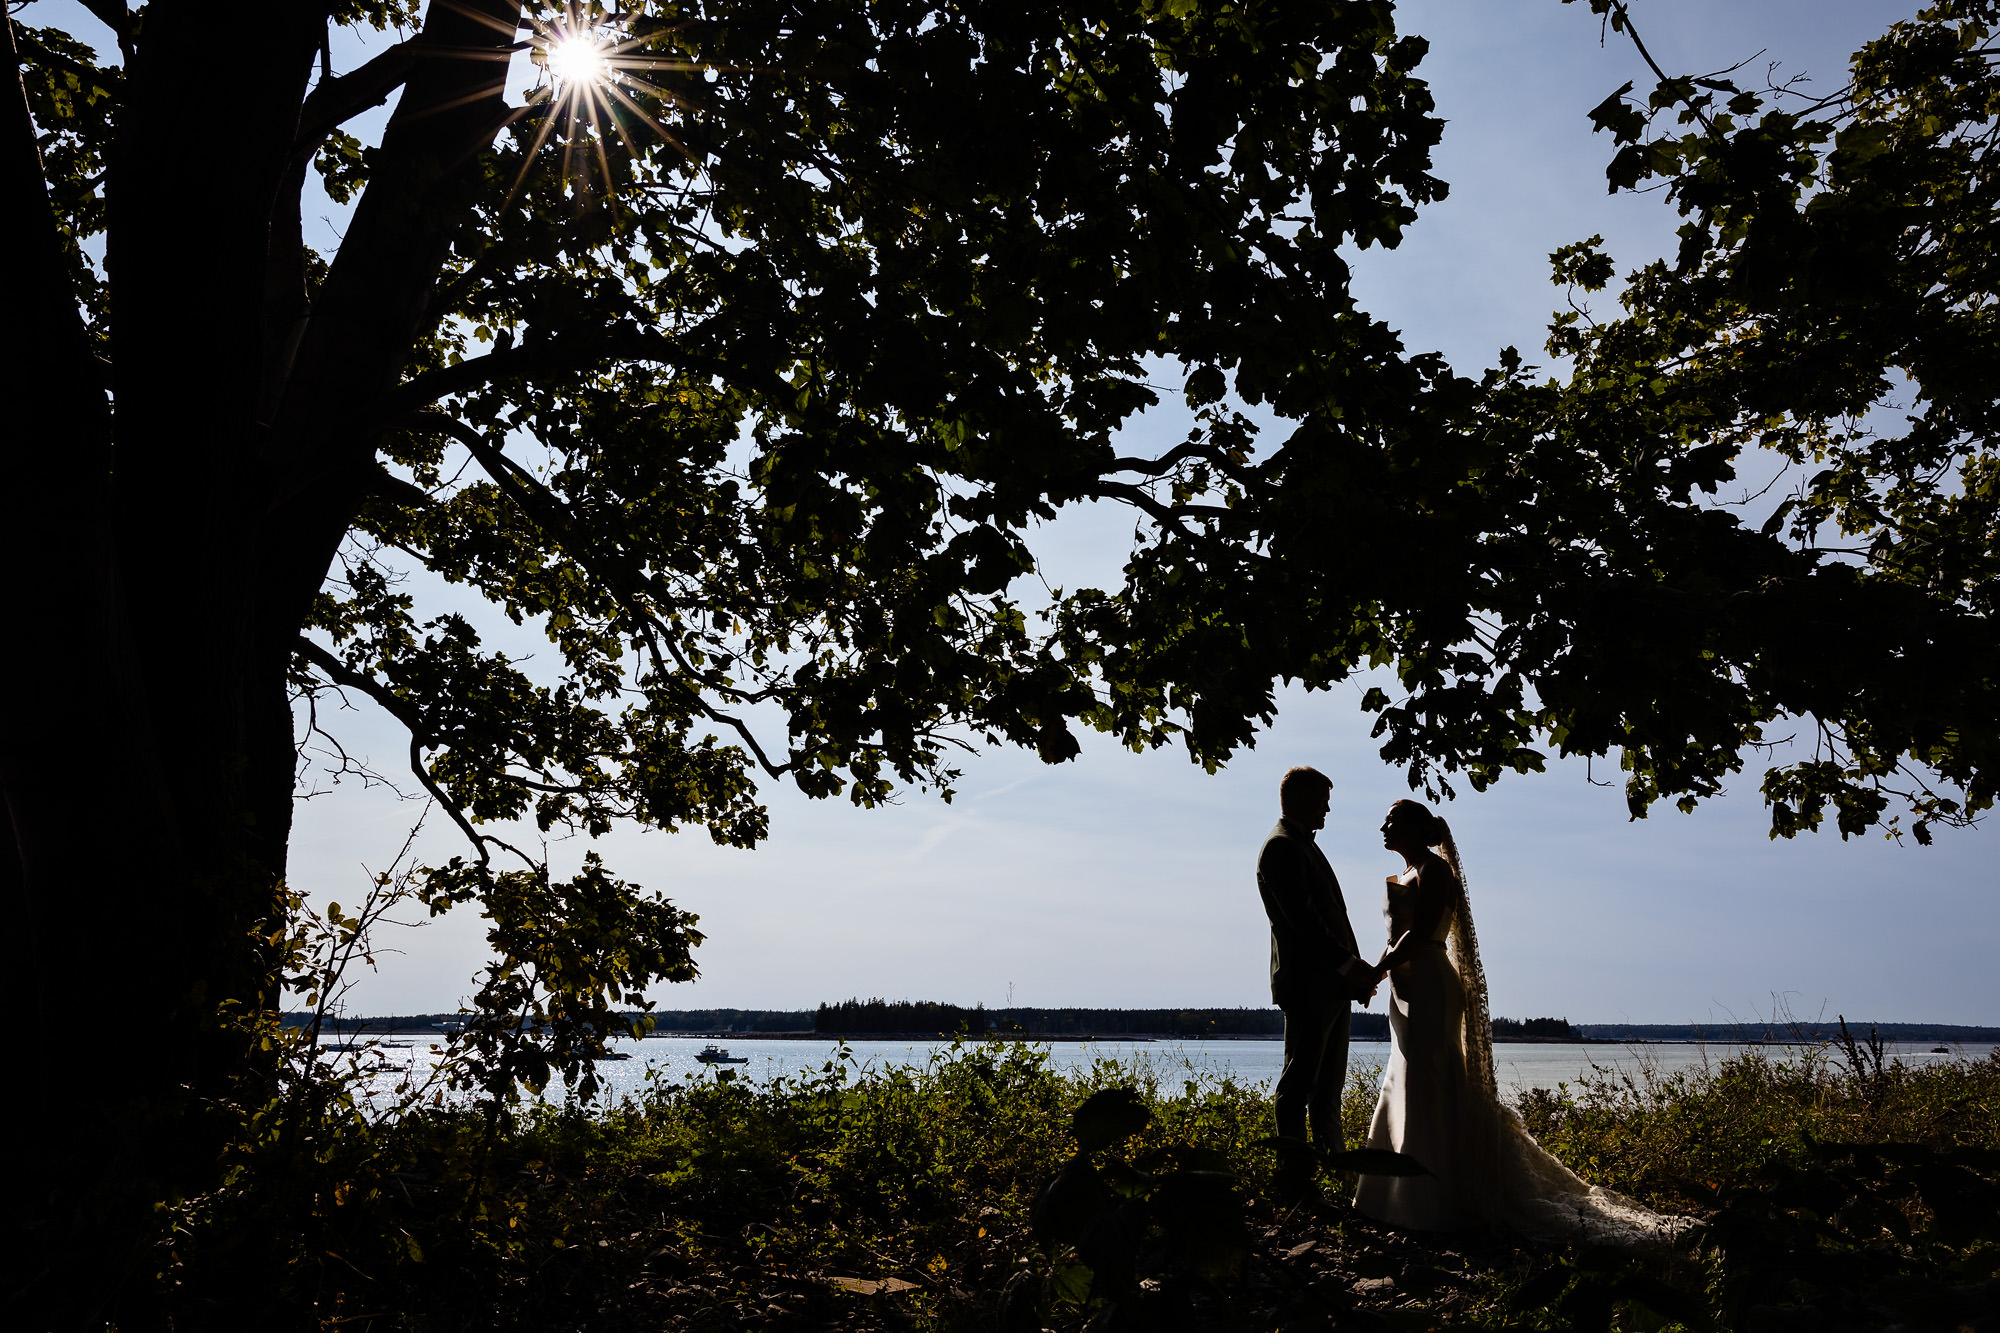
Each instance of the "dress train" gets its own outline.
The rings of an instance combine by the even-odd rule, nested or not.
[[[1688,1225],[1687,1219],[1662,1215],[1610,1190],[1586,1183],[1540,1146],[1515,1111],[1500,1101],[1495,1080],[1484,976],[1461,884],[1455,904],[1441,916],[1430,940],[1390,975],[1389,1020],[1393,1045],[1366,1144],[1410,1155],[1432,1172],[1429,1176],[1363,1175],[1353,1200],[1357,1211],[1399,1227],[1432,1231],[1493,1224],[1533,1238],[1628,1247],[1664,1243]],[[1412,919],[1407,899],[1421,883],[1390,879],[1387,909],[1391,924]]]

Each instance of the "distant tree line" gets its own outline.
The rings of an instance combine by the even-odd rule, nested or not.
[[[1827,1041],[1838,1038],[1838,1024],[1816,1021],[1758,1021],[1747,1023],[1662,1025],[1654,1024],[1581,1024],[1576,1029],[1580,1036],[1594,1040],[1753,1042]],[[1870,1030],[1887,1042],[2000,1042],[2000,1027],[1934,1023],[1906,1022],[1870,1023],[1850,1022],[1849,1027],[1857,1035]]]
[[[463,1024],[467,1015],[453,1011],[439,1013],[358,1017],[330,1016],[323,1021],[322,1030],[329,1032],[351,1033],[360,1032],[419,1031]],[[304,1027],[312,1020],[310,1013],[289,1013],[282,1016],[282,1023],[288,1027]]]
[[[1053,1035],[1111,1034],[1204,1036],[1209,1035],[1282,1035],[1283,1013],[1275,1008],[1104,1009],[1083,1008],[1012,1008],[995,1012],[1000,1031],[1042,1033]],[[1376,1015],[1356,1015],[1373,1019]]]
[[[997,1013],[990,1016],[981,1004],[970,1008],[928,1001],[906,1001],[888,1002],[878,997],[867,1001],[852,998],[835,1004],[820,1003],[815,1017],[814,1030],[821,1033],[842,1034],[911,1033],[943,1035],[961,1032],[982,1036],[993,1028]]]
[[[656,1011],[651,1014],[655,1032],[805,1032],[813,1029],[813,1014],[807,1010],[787,1011],[724,1009]]]
[[[611,1015],[618,1032],[629,1030],[630,1023],[651,1017],[655,1033],[702,1032],[807,1032],[813,1029],[813,1012],[718,1008],[681,1011],[628,1012]],[[456,1027],[466,1021],[468,1015],[457,1011],[426,1014],[328,1018],[323,1026],[328,1032],[407,1032]],[[287,1026],[302,1026],[311,1020],[308,1013],[285,1014],[283,1021]]]
[[[1520,1038],[1565,1039],[1577,1038],[1578,1034],[1566,1018],[1535,1018],[1519,1020],[1495,1016],[1492,1020],[1492,1033],[1497,1038],[1509,1037]]]
[[[1068,1036],[1105,1035],[1258,1036],[1283,1034],[1283,1014],[1275,1008],[1134,1009],[1069,1007],[1051,1008],[1013,1007],[989,1010],[982,1005],[966,1007],[940,1003],[854,999],[819,1006],[814,1023],[815,1032],[834,1034],[905,1033],[927,1035],[1035,1035]],[[1357,1037],[1386,1037],[1387,1025],[1383,1015],[1356,1013],[1353,1031]]]

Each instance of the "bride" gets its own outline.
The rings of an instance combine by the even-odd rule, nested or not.
[[[1398,800],[1381,826],[1385,847],[1405,857],[1405,872],[1388,878],[1385,912],[1392,944],[1379,965],[1391,983],[1389,1018],[1393,1044],[1366,1146],[1408,1154],[1431,1172],[1422,1176],[1363,1175],[1353,1200],[1358,1211],[1393,1225],[1419,1230],[1498,1224],[1533,1237],[1628,1245],[1667,1239],[1684,1223],[1581,1180],[1541,1148],[1512,1109],[1500,1103],[1495,1079],[1486,985],[1464,886],[1461,859],[1447,823],[1417,801]]]

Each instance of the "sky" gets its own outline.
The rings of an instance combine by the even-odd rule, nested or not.
[[[617,833],[596,845],[619,876],[656,888],[701,917],[700,980],[654,991],[662,1008],[802,1008],[855,995],[1006,1005],[1266,1005],[1268,936],[1254,882],[1255,854],[1276,816],[1277,777],[1293,763],[1313,763],[1334,779],[1333,808],[1320,841],[1339,875],[1364,949],[1380,941],[1381,877],[1401,867],[1374,832],[1389,802],[1408,793],[1402,774],[1378,760],[1356,683],[1324,694],[1284,693],[1276,726],[1220,774],[1206,775],[1176,750],[1136,756],[1092,736],[1078,760],[1055,768],[1005,749],[969,759],[954,803],[911,792],[894,808],[865,812],[765,783],[772,837],[754,853],[714,848],[704,834]],[[1618,787],[1593,785],[1578,761],[1446,804],[1461,851],[1496,1014],[1642,1023],[1718,1022],[1788,1011],[1806,1017],[2000,1024],[2000,983],[1991,962],[2000,927],[1990,829],[1942,830],[1931,848],[1829,834],[1771,842],[1754,770],[1691,816],[1665,809],[1631,823]],[[1602,173],[1612,145],[1591,133],[1585,112],[1644,67],[1615,34],[1604,46],[1588,6],[1547,0],[1404,0],[1398,23],[1433,43],[1422,70],[1448,123],[1435,164],[1452,197],[1426,210],[1398,250],[1355,257],[1360,302],[1400,330],[1410,351],[1437,350],[1473,374],[1511,343],[1538,361],[1544,323],[1561,296],[1547,282],[1547,253],[1596,233],[1625,267],[1667,251],[1676,219],[1658,197],[1607,196]],[[1632,7],[1648,46],[1669,71],[1707,72],[1755,56],[1837,87],[1849,51],[1916,5],[1835,0],[1639,0]],[[367,873],[392,859],[419,807],[350,783],[300,806],[290,860],[294,884],[352,907]],[[483,922],[466,910],[420,928],[385,932],[380,967],[349,995],[351,1013],[446,1011],[468,995],[483,957]],[[1085,512],[1056,523],[1037,543],[1054,582],[1115,581],[1129,517]],[[404,743],[390,722],[364,705],[340,720],[345,739],[392,771]],[[1134,429],[1134,447],[1161,447],[1180,427],[1167,415]],[[435,815],[418,848],[434,860],[458,851]],[[462,594],[432,587],[420,610],[471,609]],[[581,859],[580,839],[549,849],[558,867]]]

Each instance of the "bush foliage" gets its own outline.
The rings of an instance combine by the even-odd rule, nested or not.
[[[1645,1064],[1526,1094],[1520,1106],[1546,1145],[1586,1176],[1662,1208],[1710,1219],[1694,1252],[1644,1257],[1577,1254],[1488,1235],[1403,1236],[1356,1217],[1337,1201],[1352,1179],[1328,1178],[1329,1205],[1290,1209],[1274,1203],[1266,1089],[1207,1071],[1145,1062],[1060,1073],[1031,1045],[961,1044],[918,1068],[861,1071],[845,1049],[817,1072],[757,1086],[723,1073],[653,1084],[616,1104],[533,1102],[508,1111],[431,1100],[378,1119],[350,1091],[251,1119],[229,1188],[186,1209],[161,1254],[184,1326],[212,1326],[232,1312],[270,1328],[811,1328],[980,1330],[1103,1327],[1595,1328],[1865,1326],[1867,1317],[1952,1329],[1936,1320],[1991,1317],[1984,1284],[2000,1274],[1994,1179],[2000,1154],[2000,1058],[1907,1064],[1810,1048],[1785,1059],[1756,1051],[1672,1075]],[[1126,1230],[1051,1219],[1046,1188],[1064,1164],[1089,1158],[1104,1186],[1094,1210]],[[1343,1105],[1350,1140],[1361,1135],[1375,1094],[1357,1075]],[[1854,1150],[1857,1140],[1895,1141],[1899,1148]]]

